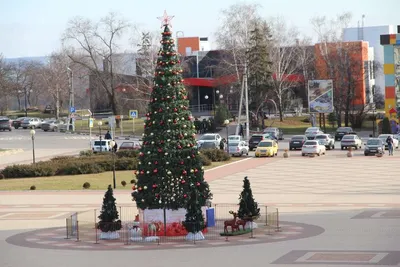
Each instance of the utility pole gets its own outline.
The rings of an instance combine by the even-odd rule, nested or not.
[[[248,141],[250,137],[248,136],[250,135],[249,130],[249,107],[248,90],[247,73],[247,60],[245,61],[244,74],[244,82],[245,96],[246,118],[246,138]]]
[[[68,130],[70,130],[74,131],[75,127],[74,126],[74,122],[72,118],[72,108],[75,108],[74,103],[74,96],[73,77],[73,72],[71,68],[69,67],[67,67],[68,74],[69,80],[69,107],[68,126]],[[72,130],[71,128],[72,125]]]
[[[241,121],[241,117],[243,101],[244,84],[244,78],[243,76],[242,83],[241,92],[239,106],[238,121],[237,119],[236,135],[240,134],[239,133],[240,125]]]

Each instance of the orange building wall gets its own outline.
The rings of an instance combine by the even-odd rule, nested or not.
[[[177,39],[178,53],[182,55],[186,56],[186,49],[187,47],[191,47],[191,51],[199,51],[200,49],[200,38],[198,37],[178,37]]]
[[[352,78],[356,81],[354,91],[355,96],[353,100],[354,105],[366,105],[366,86],[365,75],[368,70],[364,70],[364,62],[368,60],[368,42],[357,41],[355,42],[346,42],[342,43],[342,49],[347,50],[347,51],[351,58]],[[334,98],[340,95],[340,90],[347,90],[347,88],[340,88],[340,81],[343,81],[343,76],[347,73],[341,73],[338,71],[332,75],[335,77],[329,77],[331,76],[329,72],[328,67],[322,55],[322,51],[328,51],[330,61],[339,60],[341,58],[338,54],[337,44],[335,43],[321,44],[319,43],[314,45],[315,53],[315,64],[317,75],[316,79],[332,79],[334,84]]]

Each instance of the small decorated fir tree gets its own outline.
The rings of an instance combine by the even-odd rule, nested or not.
[[[117,219],[119,219],[119,214],[117,210],[116,204],[116,200],[113,195],[113,190],[111,186],[112,185],[109,185],[107,190],[103,199],[103,203],[101,212],[99,216],[98,217],[100,220],[98,224],[98,228],[103,232],[111,232],[116,231],[121,229],[121,221]]]
[[[244,179],[243,189],[240,195],[240,200],[238,213],[238,217],[243,220],[250,221],[256,220],[260,215],[260,208],[259,210],[258,205],[255,201],[253,197],[251,188],[250,183],[247,176]]]
[[[200,203],[197,198],[197,195],[196,188],[193,188],[189,199],[187,203],[186,209],[187,211],[183,225],[188,232],[191,233],[195,234],[201,231],[205,228],[205,224],[204,219],[201,208],[202,207]]]

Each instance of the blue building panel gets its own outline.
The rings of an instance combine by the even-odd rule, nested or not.
[[[387,45],[385,46],[384,47],[384,63],[387,64],[394,64],[394,49],[393,45]]]
[[[395,86],[395,75],[393,74],[389,74],[385,75],[385,86]]]

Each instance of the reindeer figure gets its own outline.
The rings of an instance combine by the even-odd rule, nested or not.
[[[246,221],[241,219],[239,219],[239,221],[238,219],[236,223],[238,230],[240,230],[240,226],[242,226],[243,232],[245,229]]]
[[[228,231],[227,227],[229,226],[231,227],[231,231],[233,232],[236,230],[234,229],[239,230],[237,223],[236,225],[237,217],[237,213],[233,212],[234,211],[229,211],[229,213],[233,215],[234,219],[230,220],[224,221],[224,233],[228,233]]]

